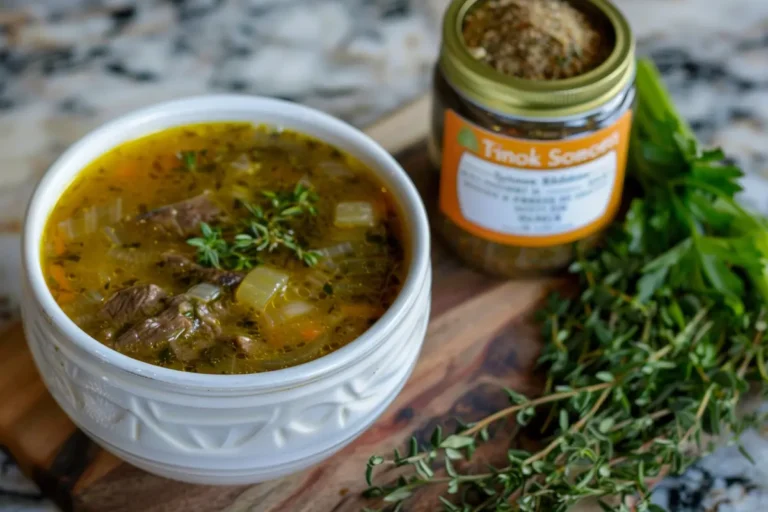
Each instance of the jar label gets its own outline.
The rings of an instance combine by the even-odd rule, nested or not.
[[[483,129],[467,121],[450,109],[445,112],[445,123],[440,192],[440,209],[456,224],[473,235],[501,244],[536,247],[566,244],[584,238],[605,228],[613,219],[619,207],[624,180],[631,123],[631,110],[627,112],[612,125],[583,136],[563,140],[547,141],[514,138]]]

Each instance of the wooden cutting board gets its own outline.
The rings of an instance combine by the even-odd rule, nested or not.
[[[389,453],[413,435],[426,441],[436,424],[451,426],[458,416],[465,421],[474,421],[506,405],[504,386],[531,393],[538,385],[531,372],[539,351],[538,330],[530,318],[542,299],[556,283],[550,280],[498,281],[463,267],[447,250],[435,234],[432,255],[434,273],[432,315],[426,341],[416,369],[401,394],[370,430],[327,462],[297,475],[259,485],[226,487],[192,485],[172,481],[143,472],[102,451],[70,422],[45,390],[28,351],[20,324],[0,338],[0,444],[8,447],[21,466],[63,510],[102,511],[203,511],[260,512],[359,511],[367,502],[360,497],[366,460],[374,453]],[[438,175],[429,165],[425,142],[429,115],[429,98],[423,98],[367,130],[395,155],[416,183],[430,211],[434,207]],[[506,453],[510,438],[502,432],[475,457],[481,462]],[[408,511],[437,510],[434,494],[422,493],[408,506]]]

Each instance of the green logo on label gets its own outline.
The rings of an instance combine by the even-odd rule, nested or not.
[[[459,131],[457,139],[459,144],[464,147],[470,150],[475,152],[479,151],[479,144],[477,139],[475,135],[471,129],[464,125]]]

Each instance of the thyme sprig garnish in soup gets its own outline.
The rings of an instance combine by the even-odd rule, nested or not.
[[[42,243],[43,268],[51,293],[64,312],[87,333],[113,349],[140,360],[174,369],[207,373],[250,373],[284,368],[318,358],[356,339],[384,313],[398,294],[405,276],[405,253],[397,210],[388,191],[362,163],[322,142],[300,134],[241,123],[212,123],[170,129],[117,147],[90,164],[64,193],[48,219]]]

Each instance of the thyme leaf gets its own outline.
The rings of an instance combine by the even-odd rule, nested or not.
[[[192,246],[197,248],[197,257],[198,261],[201,265],[209,267],[222,268],[222,262],[229,252],[229,247],[226,241],[222,237],[220,229],[215,229],[203,222],[200,227],[202,236],[188,239],[187,243]]]

